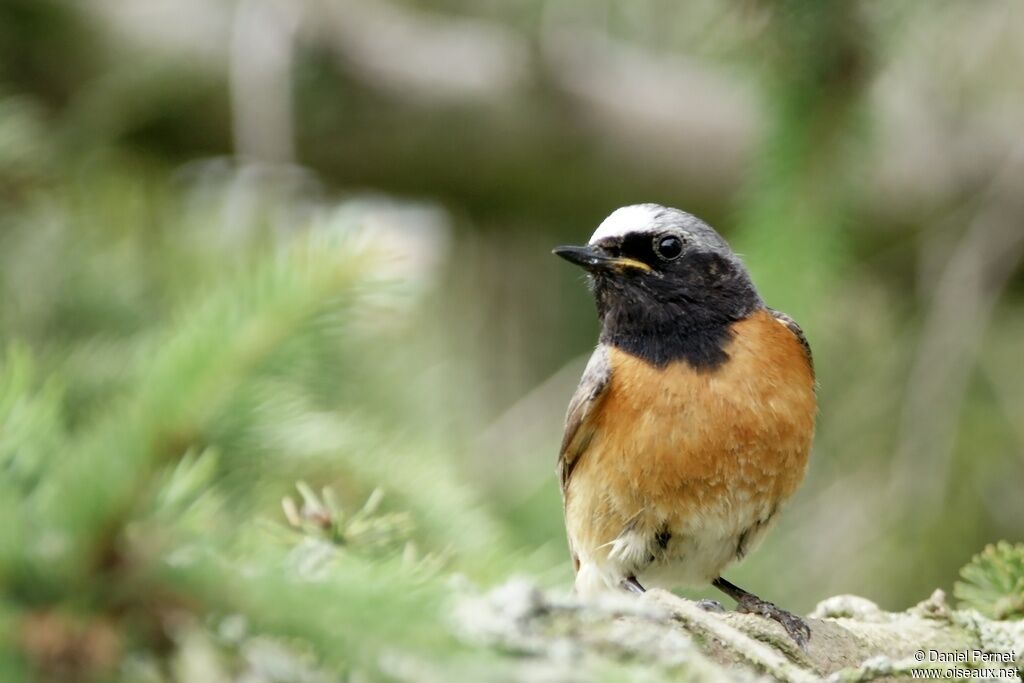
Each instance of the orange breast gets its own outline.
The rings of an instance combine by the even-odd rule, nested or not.
[[[576,550],[593,557],[628,526],[654,534],[660,527],[684,534],[700,533],[704,524],[713,535],[738,534],[792,495],[804,476],[814,428],[816,405],[813,374],[802,346],[792,332],[764,310],[734,325],[726,363],[711,371],[699,371],[680,361],[660,369],[616,349],[610,350],[611,382],[593,422],[595,435],[575,469],[567,494],[566,524]]]

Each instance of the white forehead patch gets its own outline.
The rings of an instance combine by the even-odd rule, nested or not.
[[[591,244],[607,238],[616,237],[621,237],[630,232],[643,232],[651,227],[655,218],[664,208],[657,205],[645,204],[639,204],[619,208],[608,216],[598,227],[590,239]]]

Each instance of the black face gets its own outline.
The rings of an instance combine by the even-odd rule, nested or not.
[[[680,258],[687,248],[688,236],[680,231],[667,231],[654,234],[637,232],[620,237],[611,237],[600,240],[595,245],[608,256],[632,258],[653,268],[661,268]]]
[[[681,359],[697,369],[712,370],[727,359],[726,348],[731,337],[730,326],[763,306],[744,266],[720,236],[709,227],[691,216],[677,212],[688,219],[685,223],[666,221],[664,225],[645,226],[644,230],[603,238],[585,247],[560,247],[555,253],[584,268],[591,274],[598,313],[602,323],[601,340],[659,366]]]

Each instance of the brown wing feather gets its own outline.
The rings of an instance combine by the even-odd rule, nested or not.
[[[607,349],[602,345],[595,350],[587,365],[578,387],[570,402],[557,466],[563,497],[565,496],[572,471],[594,435],[588,419],[593,416],[595,407],[599,404],[603,397],[611,376],[611,369]]]

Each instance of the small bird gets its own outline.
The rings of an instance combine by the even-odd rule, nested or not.
[[[654,204],[621,207],[600,224],[587,245],[557,247],[553,253],[585,269],[589,274],[601,327],[600,338],[569,407],[557,465],[577,593],[587,595],[606,590],[644,591],[644,586],[713,585],[735,600],[739,610],[777,620],[802,648],[811,636],[805,621],[722,578],[723,569],[755,548],[804,477],[814,432],[817,407],[812,355],[803,331],[792,318],[765,305],[740,259],[714,229],[687,212]]]

